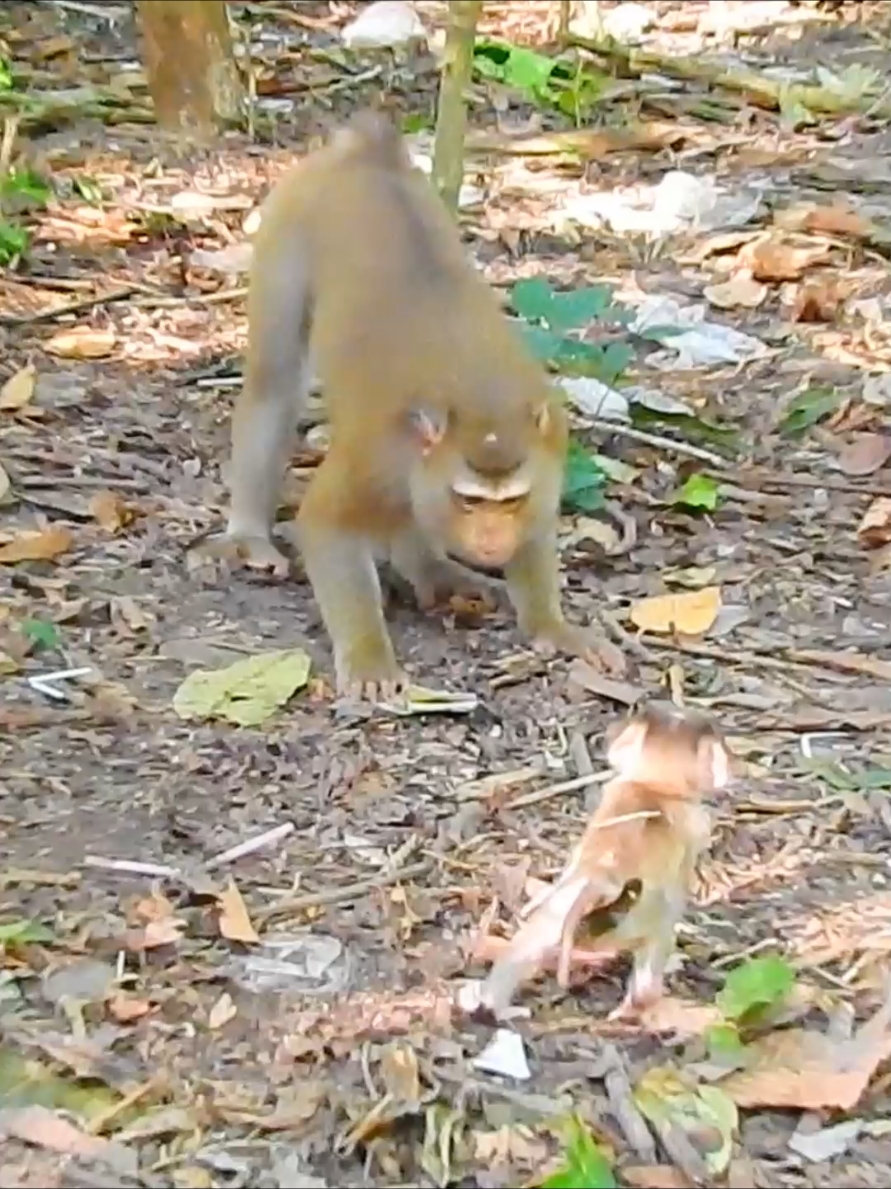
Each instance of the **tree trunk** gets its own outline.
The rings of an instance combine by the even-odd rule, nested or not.
[[[464,172],[463,156],[466,121],[465,91],[471,80],[473,54],[476,27],[482,8],[482,0],[451,0],[442,74],[439,92],[432,174],[433,182],[441,197],[452,210],[456,212]]]
[[[163,129],[178,134],[181,140],[209,141],[225,125],[241,122],[244,115],[244,90],[234,56],[225,0],[136,0],[144,39],[144,59],[157,119]]]

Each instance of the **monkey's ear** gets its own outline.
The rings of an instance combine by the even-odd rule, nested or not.
[[[411,434],[420,447],[423,454],[428,454],[442,439],[446,430],[446,418],[437,412],[419,407],[410,410],[408,414],[408,427]]]
[[[730,771],[729,756],[723,744],[717,740],[709,740],[700,745],[705,748],[705,756],[709,778],[713,789],[717,791],[726,787],[730,780]]]
[[[639,721],[632,721],[621,730],[609,745],[607,753],[607,761],[611,767],[624,776],[628,776],[638,768],[642,753],[647,731],[647,723]]]

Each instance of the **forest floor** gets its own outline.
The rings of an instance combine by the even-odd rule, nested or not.
[[[308,584],[195,562],[188,544],[223,521],[229,413],[245,337],[243,222],[289,162],[351,111],[381,97],[429,129],[438,75],[429,53],[344,55],[339,39],[350,5],[237,5],[259,59],[258,135],[182,161],[147,121],[130,5],[5,3],[0,21],[13,76],[0,105],[28,95],[17,129],[8,119],[4,166],[23,160],[52,181],[49,198],[5,186],[3,229],[30,228],[30,255],[0,278],[0,1178],[2,1186],[535,1185],[561,1162],[567,1117],[584,1119],[624,1185],[886,1186],[891,1176],[891,1026],[886,988],[891,937],[891,267],[891,136],[887,90],[864,102],[865,79],[891,77],[891,38],[884,5],[845,5],[843,15],[750,2],[737,6],[653,3],[643,45],[666,58],[643,79],[631,58],[581,122],[590,132],[575,153],[517,153],[515,137],[569,128],[568,119],[503,78],[475,83],[472,110],[468,179],[479,192],[462,214],[468,246],[499,288],[536,275],[571,289],[608,281],[618,302],[670,297],[704,317],[684,351],[638,338],[621,383],[639,392],[633,426],[578,416],[577,439],[613,460],[605,510],[566,513],[563,555],[570,615],[602,624],[627,655],[627,673],[610,681],[578,664],[530,656],[508,612],[465,603],[425,616],[406,603],[389,611],[395,644],[415,681],[477,695],[469,714],[344,717],[332,707],[330,652]],[[639,1026],[606,1022],[622,991],[621,961],[565,993],[546,975],[522,991],[527,1016],[498,1035],[461,1017],[450,1000],[462,980],[483,974],[472,939],[521,904],[526,878],[559,871],[599,785],[605,728],[642,696],[702,706],[720,719],[740,765],[681,933],[667,1003]],[[308,686],[256,728],[179,717],[172,700],[187,674],[281,648],[305,650],[314,664]],[[596,194],[650,189],[671,169],[715,182],[726,216],[694,189],[703,217],[658,229],[658,199],[636,231],[570,224],[559,212]],[[733,1014],[719,994],[729,970],[773,953],[795,981],[741,1021],[747,1046],[728,1064],[702,1034]],[[487,32],[544,52],[553,3],[487,4]],[[638,632],[641,599],[700,592],[698,635],[680,634],[691,602],[647,604],[655,630]],[[319,451],[302,444],[285,495],[296,504]],[[825,71],[809,100],[777,81],[812,76]],[[72,668],[89,672],[43,685],[33,679]],[[444,5],[417,5],[432,29]],[[703,507],[676,501],[685,482]],[[739,87],[714,64],[751,76]]]

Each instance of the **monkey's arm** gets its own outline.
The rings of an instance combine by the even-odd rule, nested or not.
[[[556,531],[549,529],[533,537],[523,545],[505,569],[509,595],[516,611],[520,628],[537,646],[578,656],[599,667],[603,660],[595,632],[567,623],[562,611]]]

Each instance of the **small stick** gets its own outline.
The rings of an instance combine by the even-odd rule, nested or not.
[[[182,879],[182,874],[178,869],[171,866],[139,861],[108,859],[100,856],[86,855],[83,861],[84,866],[96,869],[161,878]]]
[[[293,822],[289,821],[268,830],[252,839],[247,840],[224,851],[208,861],[207,866],[212,867],[232,862],[256,851],[269,844],[280,841],[292,833],[296,828]]]
[[[726,477],[726,461],[719,455],[704,448],[637,429],[620,422],[597,417],[593,418],[585,417],[585,421],[589,422],[593,427],[612,433],[618,434],[655,448],[685,455],[707,463],[721,470],[721,477]]]
[[[552,797],[589,787],[594,784],[603,783],[613,775],[611,769],[595,773],[584,774],[520,796],[507,802],[505,807],[512,809],[537,804]]]
[[[392,885],[406,879],[415,878],[428,872],[433,864],[426,860],[403,868],[382,872],[375,876],[349,884],[339,888],[287,898],[255,914],[254,919],[259,922],[264,923],[276,916],[298,912],[317,907],[331,905],[357,899],[376,889]]]

